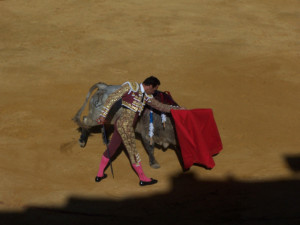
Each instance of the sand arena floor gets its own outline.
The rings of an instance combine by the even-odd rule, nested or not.
[[[118,1],[94,0],[39,1],[35,0],[0,0],[0,119],[1,123],[0,130],[0,224],[99,224],[122,224],[126,222],[145,224],[187,223],[196,224],[300,224],[299,194],[300,98],[299,30],[300,4],[298,0],[255,0],[251,1],[191,0],[141,0]],[[139,141],[137,142],[146,174],[159,180],[158,184],[143,188],[138,186],[138,178],[130,167],[126,155],[122,152],[113,163],[115,179],[107,169],[108,178],[99,184],[94,182],[101,154],[105,149],[99,134],[93,134],[85,149],[79,148],[77,127],[71,119],[82,104],[89,88],[96,82],[119,84],[131,80],[142,82],[148,75],[156,75],[161,81],[160,90],[169,90],[176,101],[186,108],[212,108],[224,146],[223,151],[214,158],[216,166],[210,171],[194,165],[188,172],[183,173],[174,150],[155,150],[155,154],[162,168],[156,170],[149,167],[147,155]]]

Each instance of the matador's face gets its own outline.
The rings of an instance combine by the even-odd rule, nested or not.
[[[154,87],[151,85],[146,86],[144,87],[146,94],[150,95],[154,94],[157,89],[158,89],[158,85]]]

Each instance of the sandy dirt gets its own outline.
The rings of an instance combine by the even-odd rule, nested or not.
[[[0,119],[1,123],[0,130],[0,220],[5,224],[105,224],[122,224],[126,221],[141,224],[165,224],[169,221],[179,224],[184,221],[193,224],[300,224],[299,192],[300,182],[299,178],[300,84],[299,42],[300,32],[300,3],[296,0],[255,0],[251,1],[195,0],[141,0],[118,1],[95,0],[42,1],[38,0],[0,0]],[[93,134],[84,150],[77,143],[79,136],[76,125],[71,119],[81,106],[90,87],[97,82],[120,84],[129,80],[142,82],[148,75],[156,75],[161,81],[160,90],[169,90],[177,102],[188,109],[199,108],[212,108],[224,146],[220,154],[214,158],[216,165],[211,171],[195,165],[187,172],[183,172],[174,150],[155,149],[155,154],[162,168],[155,170],[148,165],[148,157],[140,141],[137,141],[145,173],[159,181],[156,185],[145,187],[138,186],[138,178],[133,171],[125,154],[121,153],[113,163],[115,177],[107,170],[108,178],[99,184],[94,182],[101,155],[105,149],[99,134]]]

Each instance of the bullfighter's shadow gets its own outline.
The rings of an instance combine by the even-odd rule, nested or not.
[[[300,224],[300,209],[299,205],[300,195],[300,179],[288,179],[269,181],[243,182],[229,177],[225,181],[196,179],[193,173],[188,173],[182,173],[172,178],[170,191],[166,193],[162,193],[144,197],[128,198],[118,201],[104,198],[98,199],[88,199],[80,197],[71,196],[64,207],[27,207],[24,212],[0,212],[0,218],[1,224],[6,225],[20,224],[25,225],[58,225],[107,224],[111,225],[118,224],[176,224],[218,225],[222,224],[231,225],[293,225]],[[101,183],[95,183],[101,190]],[[147,187],[137,187],[135,188],[151,188],[151,186]]]

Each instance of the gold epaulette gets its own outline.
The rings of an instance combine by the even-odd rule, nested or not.
[[[139,84],[136,82],[128,82],[130,81],[123,83],[122,86],[126,84],[128,84],[129,85],[132,92],[137,92],[139,89]]]

